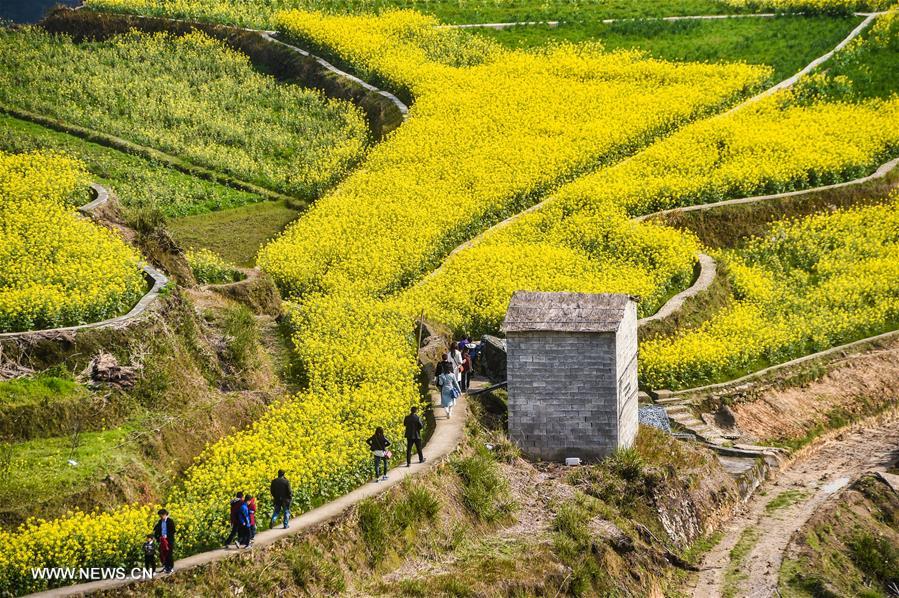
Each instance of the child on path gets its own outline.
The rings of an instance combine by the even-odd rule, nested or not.
[[[377,427],[373,435],[366,441],[373,455],[374,459],[375,476],[374,483],[387,480],[388,463],[391,455],[388,449],[390,445],[390,441],[386,438],[382,427]],[[383,462],[383,476],[380,472],[380,466]]]
[[[256,534],[256,519],[255,515],[256,511],[256,498],[248,494],[245,499],[249,513],[249,543],[252,543]]]
[[[236,542],[235,546],[240,549],[241,531],[241,510],[246,508],[243,492],[237,492],[234,498],[230,501],[229,512],[229,521],[231,526],[231,530],[227,538],[224,543],[224,547],[228,548],[232,542]]]
[[[155,556],[156,548],[155,538],[153,534],[147,534],[145,543],[143,544],[142,549],[144,556],[144,569],[146,570],[155,572],[156,566]]]

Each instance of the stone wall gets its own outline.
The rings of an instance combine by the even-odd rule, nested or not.
[[[618,422],[619,408],[617,399],[619,380],[614,333],[591,334],[542,332],[512,332],[507,337],[509,386],[509,435],[527,455],[544,460],[560,460],[566,457],[593,459],[605,457],[618,447]]]

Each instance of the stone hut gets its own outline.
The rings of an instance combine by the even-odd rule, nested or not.
[[[638,423],[637,346],[637,313],[635,300],[625,294],[550,293],[518,291],[512,297],[502,328],[507,337],[508,423],[510,437],[528,455],[535,458],[558,461],[571,457],[593,460],[605,457],[618,448],[631,446],[636,436]]]

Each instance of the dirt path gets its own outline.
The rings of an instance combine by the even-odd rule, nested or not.
[[[840,491],[859,475],[869,470],[883,470],[899,458],[899,411],[835,435],[804,450],[772,480],[762,486],[726,528],[724,538],[708,553],[703,561],[698,581],[693,590],[693,597],[705,597],[731,595],[755,598],[766,598],[777,595],[777,585],[782,558],[792,536],[830,496]],[[732,561],[731,552],[735,547],[741,555]],[[774,508],[777,497],[783,506]]]

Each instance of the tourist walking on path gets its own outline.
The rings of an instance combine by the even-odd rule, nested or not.
[[[391,455],[388,449],[390,442],[385,435],[382,427],[377,427],[374,434],[366,441],[374,457],[374,463],[375,475],[374,482],[385,481],[388,479],[388,463]],[[383,462],[383,476],[380,472],[380,466]]]
[[[249,543],[252,543],[256,534],[256,512],[257,506],[255,497],[248,494],[245,498],[249,514]]]
[[[435,384],[440,388],[440,375],[446,372],[452,372],[454,365],[448,353],[443,353],[441,360],[437,365],[435,369]]]
[[[455,376],[452,373],[446,372],[439,376],[441,399],[441,405],[446,411],[448,420],[451,416],[453,407],[456,401],[461,395],[461,389]]]
[[[290,508],[292,500],[292,491],[290,483],[286,478],[284,470],[279,470],[276,478],[270,483],[270,488],[273,504],[273,512],[270,523],[270,527],[273,528],[279,515],[283,514],[283,529],[289,528]]]
[[[158,511],[159,519],[154,528],[154,536],[159,546],[160,560],[164,573],[172,573],[174,569],[174,552],[176,544],[176,523],[170,518],[166,509],[161,509]]]
[[[472,360],[470,356],[470,351],[467,347],[462,350],[462,377],[460,387],[462,392],[467,392],[470,384],[470,380],[473,367]]]
[[[145,542],[142,547],[142,551],[144,556],[144,569],[150,571],[155,571],[156,567],[155,552],[156,554],[156,542],[153,534],[147,534]]]
[[[461,352],[457,343],[453,342],[450,347],[450,354],[449,352],[450,359],[453,365],[453,372],[457,383],[460,383],[462,378],[462,373],[463,361]]]
[[[250,529],[251,523],[248,505],[246,499],[242,498],[238,504],[238,537],[239,547],[248,548],[250,543]]]
[[[231,543],[241,539],[241,508],[244,503],[244,497],[242,492],[238,492],[230,503],[229,519],[231,527],[230,533],[224,543],[225,548],[229,547]],[[240,548],[239,543],[235,547]]]
[[[419,463],[424,463],[425,459],[422,450],[421,432],[424,426],[423,422],[417,413],[418,409],[416,406],[412,406],[409,414],[404,418],[405,437],[407,442],[406,447],[406,467],[411,467],[411,456],[412,446],[416,447],[419,459]]]

